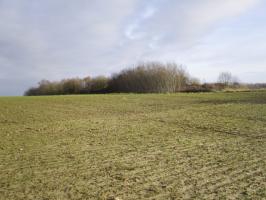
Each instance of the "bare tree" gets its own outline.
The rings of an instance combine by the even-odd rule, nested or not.
[[[107,77],[101,76],[97,76],[99,77],[96,77],[92,79],[91,78],[90,85],[90,93],[102,93],[106,92],[106,90],[108,86],[109,79]]]
[[[218,83],[225,85],[223,86],[228,86],[233,84],[235,77],[234,78],[230,72],[221,72],[218,77]]]

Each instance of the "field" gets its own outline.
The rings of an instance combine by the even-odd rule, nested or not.
[[[252,92],[190,94],[128,94],[38,97],[0,97],[0,199],[44,199],[100,199],[117,200],[142,199],[266,199],[266,92],[262,91]]]

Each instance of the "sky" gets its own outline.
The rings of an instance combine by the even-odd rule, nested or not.
[[[0,95],[6,96],[23,95],[24,91],[32,86],[36,86],[41,79],[58,80],[65,78],[105,75],[109,76],[139,62],[153,61],[168,62],[175,62],[184,66],[191,75],[197,77],[203,82],[215,82],[220,72],[229,71],[243,82],[266,82],[266,0],[260,0],[126,0],[47,0],[43,1],[29,0],[0,0]]]

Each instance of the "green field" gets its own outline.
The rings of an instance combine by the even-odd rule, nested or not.
[[[128,94],[42,97],[0,97],[0,199],[47,199],[100,199],[117,200],[142,199],[266,199],[266,91],[250,92],[189,94]]]

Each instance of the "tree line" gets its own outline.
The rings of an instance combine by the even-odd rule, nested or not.
[[[123,70],[120,72],[109,77],[100,76],[93,78],[89,77],[81,78],[76,78],[64,79],[60,81],[52,81],[44,80],[40,81],[38,87],[33,87],[29,89],[24,94],[28,96],[39,95],[53,95],[76,94],[84,94],[107,93],[118,93],[122,92],[129,93],[171,93],[180,91],[185,90],[187,86],[191,84],[197,80],[190,77],[190,76],[182,66],[175,63],[166,63],[166,64],[158,62],[148,62],[146,63],[141,63],[128,69]]]
[[[109,77],[102,76],[94,77],[76,78],[64,79],[60,81],[52,81],[44,80],[40,81],[37,87],[32,87],[25,92],[25,96],[50,95],[84,94],[111,93],[163,93],[186,92],[204,92],[222,89],[226,87],[238,87],[239,84],[237,78],[232,76],[229,72],[222,72],[218,78],[218,82],[213,84],[201,84],[199,80],[190,76],[188,72],[182,66],[175,63],[148,62],[146,63],[142,63],[122,71]]]

